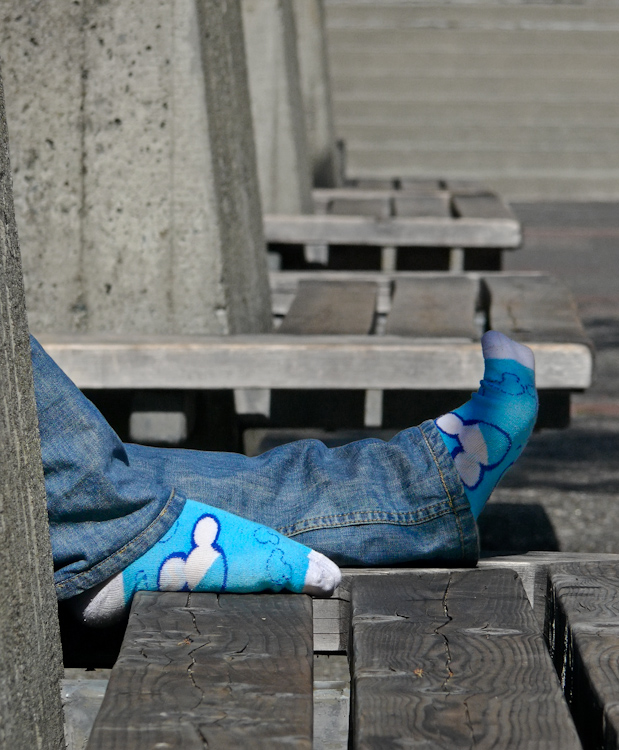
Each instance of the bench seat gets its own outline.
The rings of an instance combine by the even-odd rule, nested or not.
[[[427,743],[436,748],[488,747],[578,750],[582,746],[617,748],[616,707],[619,694],[617,617],[619,613],[619,554],[531,553],[481,560],[476,569],[345,569],[342,584],[331,599],[312,601],[306,596],[137,593],[123,644],[90,739],[89,750],[112,747],[175,746],[182,741],[185,748],[273,747],[311,748],[323,745],[344,750],[350,733],[352,748],[396,747]],[[350,668],[330,670],[339,680],[325,681],[324,656],[330,653],[336,667],[347,652]],[[342,722],[350,694],[350,722]],[[317,674],[312,701],[312,662]]]
[[[484,367],[479,342],[482,332],[491,326],[530,346],[535,353],[541,401],[540,424],[563,426],[569,421],[569,393],[590,387],[593,367],[591,344],[583,329],[569,290],[551,277],[534,273],[509,274],[492,272],[457,274],[402,272],[277,272],[271,274],[274,333],[220,337],[148,336],[43,335],[40,342],[81,389],[234,390],[237,415],[260,415],[261,427],[319,427],[332,425],[305,424],[296,415],[291,393],[357,392],[362,397],[350,399],[349,414],[341,417],[337,428],[377,427],[402,428],[453,407],[423,395],[449,393],[457,403],[464,393],[476,389]],[[404,410],[405,393],[414,393],[409,400],[422,407],[427,400],[429,414]]]
[[[386,270],[421,268],[460,271],[467,269],[500,270],[502,251],[517,249],[522,241],[521,224],[511,210],[497,194],[477,183],[451,182],[443,180],[368,181],[337,188],[314,189],[313,196],[315,213],[311,215],[285,215],[267,214],[264,218],[265,236],[271,252],[277,254],[277,263],[286,268],[301,261],[299,251],[303,253],[304,263],[355,269],[379,268]]]

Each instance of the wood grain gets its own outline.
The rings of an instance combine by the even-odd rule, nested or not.
[[[371,332],[376,308],[377,286],[371,282],[350,282],[309,280],[299,282],[297,294],[282,324],[278,330],[279,334],[296,334],[315,335],[350,334],[365,335]]]
[[[581,748],[549,656],[522,587],[513,571],[474,570],[454,573],[416,574],[386,578],[360,577],[354,581],[352,595],[352,652],[353,748],[424,746],[454,750],[458,748],[499,748],[506,750],[525,747],[564,750]]]
[[[591,746],[607,749],[619,747],[619,562],[582,562],[554,565],[550,568],[551,600],[550,646],[581,736],[586,737]]]
[[[88,744],[88,750],[134,750],[158,747],[181,747],[186,750],[288,747],[310,749],[312,734],[312,601],[306,596],[266,595],[231,595],[143,592],[136,595],[120,656],[112,672],[107,692]]]
[[[515,276],[497,274],[484,276],[484,284],[489,294],[489,326],[517,340],[529,342],[581,343],[591,347],[591,343],[586,335],[578,314],[575,303],[569,289],[555,278],[548,276],[531,277],[526,280]]]
[[[441,278],[426,279],[422,277],[396,280],[393,301],[391,311],[387,319],[386,334],[391,335],[419,337],[460,337],[475,340],[479,339],[479,332],[475,324],[475,315],[479,286],[474,279],[463,276],[451,276],[446,274]]]

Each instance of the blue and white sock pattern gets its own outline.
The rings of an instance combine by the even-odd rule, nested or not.
[[[531,351],[492,331],[491,341],[495,346],[497,341],[503,344],[503,338],[511,348],[507,353],[522,358],[527,364],[512,358],[494,357],[485,359],[485,372],[478,391],[462,406],[434,421],[452,457],[470,503],[474,518],[478,517],[492,491],[503,475],[521,454],[532,432],[536,420],[538,403],[534,369],[526,365],[533,364]],[[484,351],[495,353],[494,346],[485,346]]]
[[[329,594],[339,583],[341,576],[338,567],[324,556],[282,535],[274,530],[226,512],[188,499],[181,515],[163,537],[141,557],[110,580],[74,599],[74,610],[85,623],[97,626],[110,624],[119,618],[129,605],[136,591],[180,591],[240,593],[289,590],[296,593]]]

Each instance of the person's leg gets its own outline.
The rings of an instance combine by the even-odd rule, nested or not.
[[[479,389],[468,402],[455,410],[438,418],[436,423],[456,465],[474,516],[478,518],[493,490],[503,475],[521,454],[533,430],[537,416],[538,400],[535,385],[534,358],[529,348],[511,340],[499,332],[490,331],[481,339],[486,369]]]
[[[120,440],[101,415],[46,354],[34,338],[31,347],[57,594],[60,599],[69,598],[110,578],[110,574],[124,575],[124,605],[138,588],[174,590],[205,588],[209,590],[248,591],[285,588],[318,594],[333,590],[340,571],[321,555],[265,527],[193,501],[159,480],[153,471],[134,465]]]

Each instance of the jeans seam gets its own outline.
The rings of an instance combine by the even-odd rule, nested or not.
[[[465,551],[465,546],[464,535],[459,516],[455,508],[452,496],[450,492],[437,457],[430,442],[425,434],[424,430],[420,431],[431,455],[434,461],[442,484],[457,526],[461,547],[461,553],[464,557]]]
[[[158,522],[168,513],[170,505],[175,496],[175,490],[173,489],[164,507],[147,527],[141,531],[139,535],[123,546],[92,567],[85,571],[81,571],[62,581],[56,584],[55,588],[60,591],[76,579],[87,574],[91,574],[99,568],[107,563],[111,559],[125,552],[128,547],[133,545],[141,539]]]
[[[339,514],[325,515],[305,520],[303,528],[299,528],[297,524],[286,527],[278,527],[277,531],[288,537],[324,528],[338,528],[351,525],[358,526],[369,524],[378,524],[408,526],[422,525],[448,514],[453,513],[453,506],[450,501],[449,508],[439,509],[440,503],[436,504],[436,510],[424,513],[422,518],[418,512],[410,511],[399,513],[393,513],[381,510],[372,510],[360,511],[347,514]],[[342,519],[337,523],[325,524],[329,519]],[[385,518],[376,518],[382,514]]]

